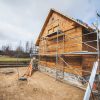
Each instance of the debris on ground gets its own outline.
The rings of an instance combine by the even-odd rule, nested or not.
[[[0,100],[83,100],[84,92],[86,92],[78,88],[71,86],[67,84],[65,84],[55,80],[55,79],[45,74],[38,71],[35,72],[34,75],[33,75],[26,80],[28,81],[18,81],[18,78],[16,68],[13,68],[14,73],[9,75],[4,74],[0,73]],[[26,68],[27,67],[20,67],[19,70],[19,75],[20,73],[19,77],[20,76],[25,72]],[[6,68],[2,68],[1,67],[0,72],[3,72],[7,70]]]

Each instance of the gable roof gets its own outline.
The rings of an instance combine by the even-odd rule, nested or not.
[[[50,9],[50,11],[46,19],[41,31],[36,42],[37,47],[38,46],[40,39],[41,36],[45,28],[45,27],[47,24],[52,14],[52,13],[56,13],[65,18],[69,19],[74,22],[86,29],[89,30],[93,30],[93,28],[92,28],[82,21],[78,19],[75,19],[69,16],[67,16],[64,14],[54,9]]]

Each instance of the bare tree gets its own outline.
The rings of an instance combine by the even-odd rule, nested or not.
[[[11,51],[12,48],[11,45],[8,45],[4,46],[3,44],[2,49],[2,51],[6,52]]]
[[[33,52],[33,42],[31,41],[29,53],[32,54]]]
[[[29,45],[29,41],[27,41],[25,45],[25,52],[28,53],[29,53],[30,48]]]

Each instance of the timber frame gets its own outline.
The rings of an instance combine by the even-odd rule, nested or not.
[[[90,75],[91,73],[92,67],[94,62],[97,61],[99,62],[100,56],[100,52],[99,54],[100,49],[99,32],[99,30],[97,29],[95,30],[88,26],[87,24],[81,23],[78,21],[70,17],[66,16],[63,14],[58,12],[53,9],[51,9],[49,13],[42,29],[38,38],[36,42],[36,45],[39,46],[39,54],[38,52],[39,58],[39,65],[41,65],[47,67],[52,68],[56,70],[56,79],[59,80],[63,80],[64,76],[64,72],[70,73],[76,75],[74,76],[78,76],[79,80],[80,81],[84,83],[85,81],[87,84],[87,81],[85,77]],[[59,23],[51,30],[53,30],[53,32],[52,33],[49,29],[47,34],[44,34],[45,30],[45,28],[47,25],[51,16],[54,12],[55,13],[66,19],[66,18],[74,23],[74,27],[70,28],[66,30],[63,30],[61,29],[59,24],[60,23],[58,19],[53,22]],[[76,30],[76,32],[78,32],[75,37],[72,33],[71,35],[71,33]],[[71,61],[73,62],[73,64],[79,64],[74,66],[68,62]],[[97,74],[99,74],[100,70],[100,68],[98,68],[98,70]],[[56,63],[52,63],[52,61],[54,62]],[[78,62],[79,63],[74,63],[76,62]],[[56,26],[56,29],[53,29],[55,28]],[[81,30],[81,32],[78,31]],[[54,31],[55,30],[57,31]],[[80,66],[82,67],[79,67]]]

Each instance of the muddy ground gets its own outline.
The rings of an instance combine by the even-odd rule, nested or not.
[[[0,100],[82,100],[82,99],[84,95],[84,91],[82,91],[82,90],[75,87],[71,86],[67,84],[62,83],[57,81],[53,78],[43,73],[39,72],[38,71],[33,74],[32,77],[28,78],[28,80],[26,81],[18,81],[18,72],[19,70],[20,77],[24,73],[26,69],[25,67],[23,68],[20,67],[20,69],[19,67],[17,72],[17,69],[15,68],[0,68]]]

